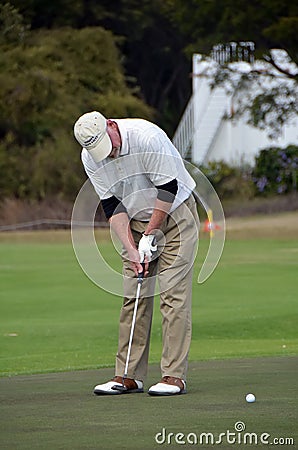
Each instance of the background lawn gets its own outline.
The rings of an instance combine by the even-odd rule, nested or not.
[[[111,295],[100,289],[87,278],[77,263],[72,247],[68,231],[49,232],[1,233],[0,238],[0,283],[1,287],[0,318],[0,344],[1,350],[0,369],[2,375],[27,374],[113,366],[117,343],[118,320],[121,298]],[[206,252],[208,242],[204,237],[201,241],[194,280],[193,311],[193,337],[190,359],[194,361],[217,358],[250,357],[268,355],[298,355],[298,313],[297,290],[298,248],[297,213],[286,217],[281,215],[276,226],[276,217],[264,225],[261,218],[257,223],[249,219],[228,224],[228,236],[222,258],[214,274],[202,286],[196,283],[198,268]],[[156,298],[150,358],[151,363],[159,363],[161,351],[161,323],[157,299]],[[101,249],[111,263],[120,268],[120,259],[103,231],[99,233]],[[293,224],[290,231],[284,225],[288,217]]]
[[[207,250],[208,240],[203,236],[196,264],[193,306],[193,337],[188,378],[188,394],[166,398],[153,398],[145,394],[99,397],[92,394],[93,386],[112,377],[121,299],[101,290],[84,275],[75,258],[68,232],[0,233],[0,283],[1,287],[0,318],[1,373],[0,386],[0,447],[4,450],[62,449],[69,450],[125,449],[182,448],[174,439],[186,441],[185,447],[239,449],[262,447],[260,440],[264,432],[268,443],[277,448],[297,448],[298,342],[297,320],[298,214],[284,214],[279,216],[228,220],[228,233],[224,253],[216,272],[202,286],[196,283],[199,268]],[[145,389],[160,378],[161,330],[158,302],[156,298],[149,371]],[[101,250],[112,265],[120,269],[120,260],[103,230],[98,235]],[[257,402],[248,405],[244,399],[247,392],[254,392]],[[234,433],[238,442],[228,441],[227,432]],[[155,438],[158,434],[160,443],[165,431],[165,442],[159,445]],[[236,433],[240,421],[245,430]],[[221,434],[221,444],[215,444]],[[194,445],[187,445],[187,437]]]

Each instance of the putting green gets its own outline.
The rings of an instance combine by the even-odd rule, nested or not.
[[[219,449],[260,448],[262,440],[276,448],[287,447],[298,448],[297,414],[298,383],[297,379],[298,357],[269,357],[262,358],[204,361],[189,364],[188,395],[169,397],[150,397],[146,393],[142,394],[97,397],[92,394],[92,388],[95,384],[108,380],[113,374],[112,369],[107,369],[0,378],[1,406],[1,423],[0,446],[2,450],[65,449],[151,449],[163,447],[174,448],[217,448],[216,442],[220,440]],[[145,388],[160,378],[158,366],[152,365]],[[252,391],[258,400],[252,404],[245,403],[245,395]]]

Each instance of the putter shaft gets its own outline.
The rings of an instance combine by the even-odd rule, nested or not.
[[[130,356],[134,331],[138,306],[139,299],[140,295],[140,291],[143,279],[144,278],[138,276],[138,280],[137,291],[136,295],[134,308],[132,321],[130,333],[128,349],[124,373],[123,378],[123,382],[124,384],[124,379],[127,378],[128,371],[128,367]]]
[[[127,389],[124,383],[128,375],[128,368],[130,357],[131,350],[134,331],[139,300],[141,287],[144,277],[145,267],[144,263],[142,263],[143,271],[138,274],[137,281],[137,289],[134,307],[131,327],[127,354],[124,372],[124,374],[122,378],[122,386],[115,385],[112,389],[117,390],[122,392],[127,390]]]

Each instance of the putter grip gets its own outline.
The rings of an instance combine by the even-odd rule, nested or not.
[[[143,269],[141,273],[140,271],[138,274],[138,282],[142,282],[144,277],[145,267],[145,263],[141,263]]]

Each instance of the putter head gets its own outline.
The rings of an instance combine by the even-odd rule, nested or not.
[[[127,387],[124,385],[115,385],[111,387],[112,390],[116,390],[120,392],[124,392],[127,391]]]

